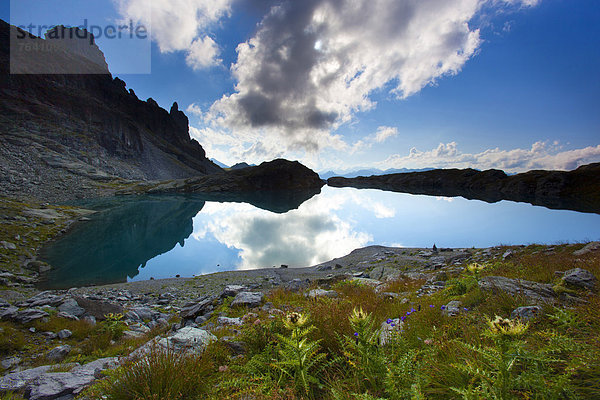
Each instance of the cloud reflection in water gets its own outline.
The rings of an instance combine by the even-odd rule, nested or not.
[[[192,237],[197,240],[205,240],[208,234],[227,247],[239,250],[240,261],[236,268],[247,269],[276,266],[284,264],[294,267],[310,266],[333,258],[342,256],[373,241],[372,235],[356,230],[355,222],[341,219],[336,212],[341,210],[346,202],[356,200],[354,196],[345,196],[342,192],[321,196],[317,196],[301,205],[299,209],[283,214],[275,214],[255,208],[246,204],[208,203],[194,221],[195,228]],[[394,210],[381,204],[361,201],[366,211],[370,209],[377,218],[394,215]]]

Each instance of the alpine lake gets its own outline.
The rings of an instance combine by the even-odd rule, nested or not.
[[[336,188],[324,186],[319,193],[306,199],[274,202],[275,196],[252,199],[225,200],[204,195],[170,195],[114,198],[83,202],[76,205],[97,211],[89,221],[78,223],[67,234],[43,248],[42,259],[54,267],[43,280],[43,288],[55,289],[163,278],[188,277],[228,270],[263,268],[276,266],[305,267],[346,255],[355,249],[375,244],[393,247],[426,247],[481,248],[499,245],[554,244],[582,242],[600,239],[600,215],[566,210],[559,210],[508,201],[492,203],[455,197],[451,198],[409,194],[366,189]]]

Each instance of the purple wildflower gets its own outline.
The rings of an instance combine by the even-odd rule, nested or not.
[[[443,304],[441,307],[441,310],[445,310],[446,308],[445,304],[444,306]]]
[[[428,306],[431,308],[433,308],[436,307],[432,304]]]
[[[386,322],[387,324],[391,324],[393,320],[390,318],[388,318]]]
[[[354,335],[356,337],[360,336],[359,335],[358,332],[355,332]]]

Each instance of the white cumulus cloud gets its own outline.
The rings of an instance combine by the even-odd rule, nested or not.
[[[459,150],[457,142],[445,143],[441,143],[437,148],[427,151],[421,151],[415,148],[411,149],[408,155],[394,154],[378,165],[384,168],[425,168],[429,167],[442,168],[468,168],[489,169],[494,168],[503,170],[507,172],[521,172],[536,169],[563,170],[572,170],[582,165],[600,161],[600,145],[587,147],[579,149],[563,150],[557,141],[551,144],[544,142],[535,142],[530,149],[517,149],[503,150],[498,148],[488,149],[478,153],[464,153]]]
[[[436,82],[442,77],[459,73],[466,62],[476,54],[482,42],[479,30],[472,21],[484,7],[533,6],[538,0],[310,0],[282,2],[273,0],[269,11],[263,18],[254,36],[237,46],[238,58],[230,70],[237,83],[232,94],[227,94],[214,103],[206,115],[205,123],[242,141],[254,137],[244,144],[251,154],[258,155],[257,151],[250,150],[250,146],[260,146],[260,152],[303,151],[313,153],[325,147],[350,151],[354,148],[331,133],[344,124],[352,122],[358,113],[370,110],[378,106],[371,98],[372,93],[384,88],[394,97],[405,98]],[[382,142],[395,132],[383,130],[377,138]],[[367,142],[357,144],[359,148]]]
[[[204,36],[206,37],[196,39],[193,41],[188,51],[186,58],[186,64],[196,70],[204,69],[211,66],[220,64],[222,60],[218,58],[220,51],[215,41],[210,36]]]
[[[156,42],[161,52],[185,51],[187,55],[186,60],[189,66],[195,69],[205,68],[220,63],[218,47],[214,41],[206,35],[210,28],[220,20],[230,14],[233,0],[113,0],[122,19],[139,22],[148,27],[151,33],[152,40]]]

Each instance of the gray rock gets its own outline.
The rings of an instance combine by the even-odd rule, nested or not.
[[[79,296],[73,296],[80,308],[81,307],[85,310],[87,314],[92,316],[101,321],[106,319],[105,315],[112,314],[123,314],[123,308],[120,304],[112,303],[107,301],[99,300],[92,299]]]
[[[444,309],[442,311],[443,314],[450,316],[455,316],[459,314],[460,314],[462,308],[462,304],[460,301],[454,300],[445,305]]]
[[[60,295],[56,295],[49,291],[45,291],[38,294],[27,300],[25,303],[27,303],[28,307],[34,307],[43,306],[47,305],[55,307],[59,306],[64,300],[64,296]]]
[[[95,326],[97,322],[95,317],[93,316],[86,316],[82,319],[85,321],[89,323],[90,325]]]
[[[62,331],[57,332],[57,337],[60,339],[66,339],[71,337],[72,336],[72,332],[71,331],[67,329],[60,330]]]
[[[248,289],[244,286],[238,285],[227,285],[224,289],[221,295],[221,298],[232,297],[236,296],[239,293],[247,290]]]
[[[37,378],[48,371],[52,367],[49,365],[12,373],[0,378],[0,391],[21,391],[25,388],[27,384],[33,382]]]
[[[126,318],[130,319],[134,321],[142,322],[151,321],[157,317],[161,314],[147,307],[135,307],[125,314]]]
[[[58,338],[58,335],[56,333],[47,331],[48,332],[43,332],[42,335],[47,338],[51,340]]]
[[[232,350],[235,355],[242,355],[246,353],[246,342],[236,340],[234,337],[225,336],[218,340],[223,343]]]
[[[389,343],[393,340],[394,336],[399,334],[403,329],[404,322],[398,318],[382,322],[380,329],[379,344],[383,346]]]
[[[513,251],[512,250],[508,250],[503,254],[502,258],[505,260],[513,257],[514,255]]]
[[[241,318],[240,318],[219,317],[218,317],[217,321],[217,325],[222,326],[226,326],[230,325],[235,326],[239,326],[243,325],[243,322]]]
[[[552,285],[535,282],[496,276],[487,276],[489,277],[484,277],[479,281],[479,285],[482,290],[489,291],[499,290],[514,295],[521,295],[536,302],[547,303],[554,303],[557,299],[557,295],[552,288]]]
[[[67,313],[76,317],[80,317],[84,315],[85,314],[85,310],[81,307],[79,305],[75,299],[67,299],[58,307],[58,311]]]
[[[0,320],[13,320],[15,319],[17,315],[19,310],[18,308],[13,306],[9,306],[9,307],[0,311]]]
[[[63,318],[78,321],[76,320],[80,320],[79,319],[77,316],[70,314],[66,312],[59,312],[56,317]]]
[[[381,266],[377,266],[370,271],[366,277],[373,279],[379,280],[383,279],[383,275],[385,268],[386,267]]]
[[[541,315],[542,308],[538,306],[526,306],[522,307],[519,307],[511,312],[510,319],[520,319],[524,321],[528,321]]]
[[[17,312],[14,320],[18,322],[23,324],[27,324],[39,319],[49,317],[49,314],[41,310],[37,309],[32,309],[30,308]]]
[[[178,330],[172,335],[166,338],[153,340],[145,344],[130,354],[129,358],[134,359],[142,357],[154,349],[163,350],[167,350],[184,353],[189,353],[202,354],[207,345],[217,340],[216,336],[205,330],[192,327],[185,327]]]
[[[194,302],[186,304],[181,310],[180,315],[182,319],[193,319],[198,316],[203,315],[212,310],[213,308],[212,303],[218,298],[215,296],[206,296],[199,299]]]
[[[597,282],[597,278],[590,272],[586,270],[580,268],[577,268],[566,271],[563,277],[564,282],[572,286],[585,289],[594,290]]]
[[[255,307],[259,307],[262,303],[264,296],[263,292],[239,292],[236,296],[232,302],[230,307],[243,306],[251,308]]]
[[[382,282],[378,280],[368,278],[364,278],[356,277],[351,280],[354,284],[355,283],[371,287],[376,287],[382,284]]]
[[[21,359],[18,357],[11,357],[5,359],[0,362],[1,367],[6,370],[11,368],[17,365],[21,362]]]
[[[202,353],[207,345],[217,340],[217,339],[214,335],[207,331],[190,327],[186,327],[176,332],[173,336],[160,340],[159,344],[166,348],[171,348],[176,351]]]
[[[16,246],[14,243],[12,243],[4,241],[0,241],[0,246],[5,249],[10,250],[16,250],[17,247]]]
[[[600,242],[591,242],[579,250],[572,253],[577,256],[581,256],[587,254],[591,252],[600,250]]]
[[[6,308],[10,307],[10,305],[7,301],[2,298],[0,298],[0,309]]]
[[[336,291],[332,290],[316,289],[314,289],[309,291],[309,292],[305,294],[306,297],[313,298],[323,297],[336,298],[338,297],[338,293]]]
[[[102,377],[101,372],[105,370],[114,368],[118,366],[118,358],[104,358],[72,369],[68,372],[54,373],[45,373],[40,375],[28,384],[30,400],[36,400],[67,399],[79,394],[84,388],[88,386],[96,380]]]
[[[140,338],[144,336],[144,334],[143,332],[128,330],[127,330],[123,332],[123,337],[125,340],[136,339]]]
[[[306,279],[298,279],[298,278],[290,281],[286,283],[284,287],[288,290],[295,292],[297,292],[305,289],[309,287],[310,285],[310,280]]]
[[[156,328],[165,327],[168,325],[168,320],[165,318],[161,317],[153,321],[151,321],[147,324],[148,326],[151,330]]]
[[[49,351],[46,355],[47,359],[55,362],[59,362],[65,359],[68,354],[69,354],[71,350],[71,346],[67,345],[62,345],[54,348]]]

